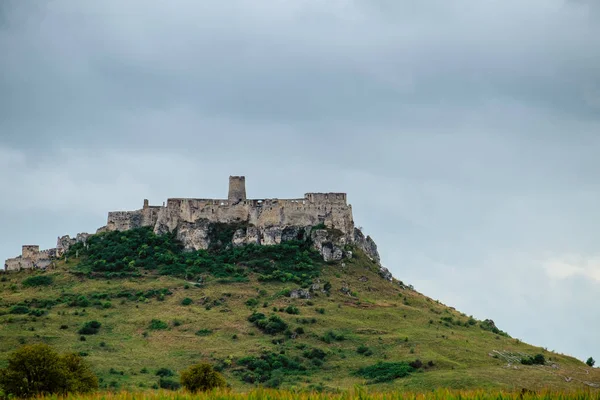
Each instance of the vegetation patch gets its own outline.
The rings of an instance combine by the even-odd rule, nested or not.
[[[388,382],[396,379],[405,377],[415,370],[408,362],[378,362],[377,364],[359,369],[356,374],[368,380],[369,384],[375,383]]]
[[[524,365],[545,365],[546,361],[544,355],[542,354],[536,354],[535,356],[531,356],[527,357],[521,359],[521,363]]]
[[[52,284],[54,279],[50,276],[44,275],[36,275],[38,276],[33,276],[29,277],[24,280],[23,279],[22,285],[25,287],[31,287],[48,286]]]
[[[307,369],[301,363],[299,359],[292,359],[283,354],[269,353],[264,353],[259,357],[251,356],[242,358],[237,361],[238,365],[245,367],[245,369],[237,372],[241,377],[242,380],[248,383],[261,383],[268,387],[278,387],[281,383],[284,376],[296,373],[300,371],[304,371]]]
[[[255,312],[247,319],[262,331],[265,333],[273,335],[286,331],[288,327],[287,323],[278,316],[277,315],[273,315],[268,318],[263,314]]]
[[[156,319],[152,319],[149,325],[149,329],[154,330],[164,330],[168,329],[168,325],[166,322]]]
[[[79,254],[82,260],[77,268],[77,272],[93,276],[98,275],[110,278],[141,276],[143,270],[153,270],[161,274],[196,280],[207,274],[226,282],[245,282],[249,272],[258,274],[259,280],[268,281],[294,282],[300,284],[308,284],[319,275],[323,262],[321,256],[310,245],[308,241],[290,241],[271,246],[249,245],[238,247],[230,246],[234,231],[240,228],[236,225],[213,224],[209,235],[212,239],[209,249],[190,252],[184,252],[182,243],[178,241],[173,233],[157,235],[149,228],[140,228],[121,232],[115,231],[89,236],[85,246],[80,242],[69,249],[68,258]]]
[[[93,335],[98,333],[101,326],[101,323],[97,321],[90,321],[85,323],[83,327],[79,329],[78,333],[82,335]]]

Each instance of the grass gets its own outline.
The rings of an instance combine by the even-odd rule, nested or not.
[[[99,393],[87,395],[71,395],[64,397],[50,396],[37,398],[41,400],[53,400],[57,399],[74,400],[134,400],[138,399],[157,400],[299,400],[448,400],[548,400],[552,399],[561,400],[599,400],[600,396],[598,392],[583,391],[565,392],[543,391],[536,393],[520,392],[480,391],[463,391],[439,390],[421,393],[396,391],[392,392],[371,392],[359,387],[353,390],[332,393],[312,391],[288,391],[261,389],[251,391],[244,393],[237,393],[227,390],[199,393],[195,394],[183,391],[158,391],[107,393]]]
[[[406,392],[422,392],[432,397],[431,391],[440,387],[465,390],[485,389],[480,398],[496,398],[497,390],[518,392],[522,389],[564,391],[590,389],[587,383],[600,383],[600,372],[571,357],[551,352],[481,328],[480,321],[470,322],[470,317],[417,292],[379,278],[377,266],[357,249],[353,258],[324,267],[319,277],[321,284],[329,282],[329,292],[315,291],[311,299],[293,299],[285,295],[300,286],[299,282],[261,279],[265,272],[235,264],[247,278],[245,282],[224,283],[208,279],[201,284],[191,284],[185,277],[160,275],[159,268],[148,269],[138,268],[139,276],[117,279],[76,273],[80,260],[71,258],[46,274],[53,278],[50,286],[27,287],[22,284],[28,277],[45,275],[28,271],[6,274],[6,281],[0,281],[0,367],[6,366],[7,355],[22,344],[48,343],[59,351],[83,354],[101,380],[103,390],[144,391],[160,385],[156,370],[164,368],[174,371],[173,381],[179,381],[178,373],[196,363],[207,362],[219,368],[235,392],[249,392],[260,381],[291,390],[350,390],[356,385],[368,385],[370,398],[383,398],[377,392],[389,392],[389,398],[412,398]],[[380,384],[357,374],[358,370],[379,363],[409,363],[417,359],[435,365]],[[232,392],[221,398],[253,399],[260,393],[266,393],[274,399],[306,395],[290,392],[251,392],[245,396]],[[532,357],[542,353],[548,365],[509,364],[505,357]],[[77,330],[91,320],[102,324],[98,332],[81,341]],[[268,371],[268,380],[258,377],[253,384],[243,379],[249,367]],[[146,398],[171,398],[169,392],[144,392]],[[248,319],[254,312],[264,314],[266,323],[255,324]],[[322,398],[353,398],[353,391]],[[279,368],[280,363],[296,363],[303,368]],[[248,364],[247,357],[265,360],[266,364]],[[26,307],[28,312],[11,314],[15,307]],[[369,349],[369,357],[356,351],[360,346]],[[205,398],[182,393],[176,393],[184,398]],[[347,286],[355,296],[344,294],[341,289]],[[192,299],[192,304],[183,305],[185,298]],[[120,395],[105,395],[117,399]]]

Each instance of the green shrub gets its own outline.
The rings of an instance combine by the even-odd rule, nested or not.
[[[536,354],[536,355],[532,357],[528,357],[521,359],[521,363],[524,365],[545,365],[546,360],[543,354]]]
[[[263,353],[260,357],[250,356],[242,358],[237,361],[238,364],[245,367],[245,370],[237,370],[236,373],[241,375],[241,379],[245,382],[250,383],[264,383],[273,378],[273,375],[279,376],[307,370],[298,360],[291,359],[282,354],[272,353]]]
[[[29,277],[24,280],[23,279],[22,285],[25,287],[31,287],[48,286],[52,284],[54,279],[50,276],[42,275],[36,275],[38,276],[33,276]]]
[[[360,345],[357,349],[357,353],[366,356],[370,356],[373,354],[372,350],[368,347],[364,345]]]
[[[28,307],[26,306],[21,305],[17,305],[12,307],[11,307],[9,311],[10,314],[28,314],[30,311]]]
[[[158,370],[157,369],[156,376],[163,377],[170,377],[174,375],[174,373],[172,370],[163,367]]]
[[[194,301],[190,298],[187,297],[185,298],[181,301],[181,305],[186,306],[191,305],[193,302]]]
[[[322,350],[317,348],[312,348],[312,349],[304,351],[303,356],[306,358],[313,360],[313,359],[317,359],[321,360],[325,359],[326,355],[325,351]]]
[[[71,301],[68,305],[71,307],[87,307],[90,305],[90,301],[88,300],[86,296],[81,295]]]
[[[212,334],[213,331],[209,329],[201,329],[195,332],[197,333],[194,333],[198,336],[207,336],[211,334]]]
[[[29,315],[37,317],[40,317],[47,313],[46,312],[46,311],[38,309],[34,309],[29,312]]]
[[[595,364],[595,360],[591,357],[590,357],[586,360],[586,364],[590,367],[593,367]]]
[[[296,315],[300,314],[298,307],[291,305],[289,305],[285,310],[285,312],[289,314]]]
[[[325,343],[329,344],[333,342],[334,341],[342,341],[346,339],[344,335],[340,333],[336,333],[336,332],[330,330],[321,338]]]
[[[193,393],[201,391],[206,391],[218,388],[226,387],[226,382],[222,375],[214,370],[212,366],[208,364],[197,364],[181,372],[181,377],[180,382],[187,390]]]
[[[250,298],[252,299],[248,299],[245,303],[245,305],[252,308],[257,306],[259,304],[259,300],[255,298]]]
[[[8,367],[0,370],[0,389],[7,395],[25,398],[46,394],[59,394],[89,392],[98,389],[98,380],[89,367],[80,356],[73,354],[60,355],[45,343],[22,347],[10,355],[8,361]]]
[[[163,330],[168,329],[168,325],[167,323],[157,319],[152,319],[149,325],[149,329],[154,330]]]
[[[371,366],[360,368],[356,373],[357,375],[369,380],[369,383],[378,383],[392,381],[396,379],[408,376],[415,369],[405,362],[387,363],[379,362],[376,364]]]
[[[91,322],[86,322],[83,327],[79,329],[78,333],[82,335],[91,335],[96,334],[98,333],[101,326],[101,323],[97,321],[89,321]]]
[[[175,391],[181,388],[181,384],[179,382],[172,380],[164,378],[160,378],[159,380],[159,384],[158,384],[161,389],[171,390]]]
[[[265,315],[261,313],[254,313],[247,319],[265,333],[273,335],[283,332],[288,328],[288,324],[279,317],[275,315],[270,316],[267,320]]]

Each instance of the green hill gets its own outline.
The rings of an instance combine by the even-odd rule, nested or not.
[[[206,251],[186,252],[171,234],[156,236],[148,228],[94,235],[84,244],[78,244],[50,271],[28,271],[0,274],[0,367],[4,366],[9,353],[23,344],[46,342],[62,352],[71,351],[85,356],[101,379],[101,387],[131,389],[173,386],[179,371],[196,362],[207,361],[219,368],[236,391],[259,385],[285,388],[346,389],[358,384],[370,384],[379,390],[400,388],[421,391],[435,388],[574,389],[593,387],[600,379],[600,372],[575,359],[525,344],[498,329],[491,320],[478,321],[419,293],[395,279],[390,282],[380,276],[379,266],[357,249],[352,249],[352,258],[326,264],[307,242],[293,241],[274,246],[231,246],[227,236],[235,231],[226,227],[217,233],[224,238]]]

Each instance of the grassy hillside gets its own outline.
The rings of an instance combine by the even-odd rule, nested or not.
[[[185,253],[172,237],[155,237],[146,230],[93,238],[88,245],[73,248],[69,256],[50,271],[3,274],[0,280],[0,367],[5,365],[8,354],[20,345],[44,342],[62,352],[71,351],[85,355],[101,379],[101,387],[113,389],[144,389],[168,386],[178,380],[178,371],[203,360],[219,368],[235,390],[248,390],[257,385],[286,388],[310,388],[320,390],[348,389],[357,384],[369,384],[375,390],[403,389],[422,392],[441,387],[460,389],[584,389],[600,382],[600,370],[589,368],[580,361],[520,342],[486,322],[478,321],[417,292],[396,281],[390,283],[379,276],[377,266],[355,248],[353,259],[326,265],[305,243],[293,242],[271,247],[252,246],[236,249],[223,245],[201,252]],[[301,287],[308,289],[315,282],[310,299],[292,298],[290,294]],[[519,360],[543,354],[546,365],[523,365]],[[214,234],[227,236],[227,228]]]

